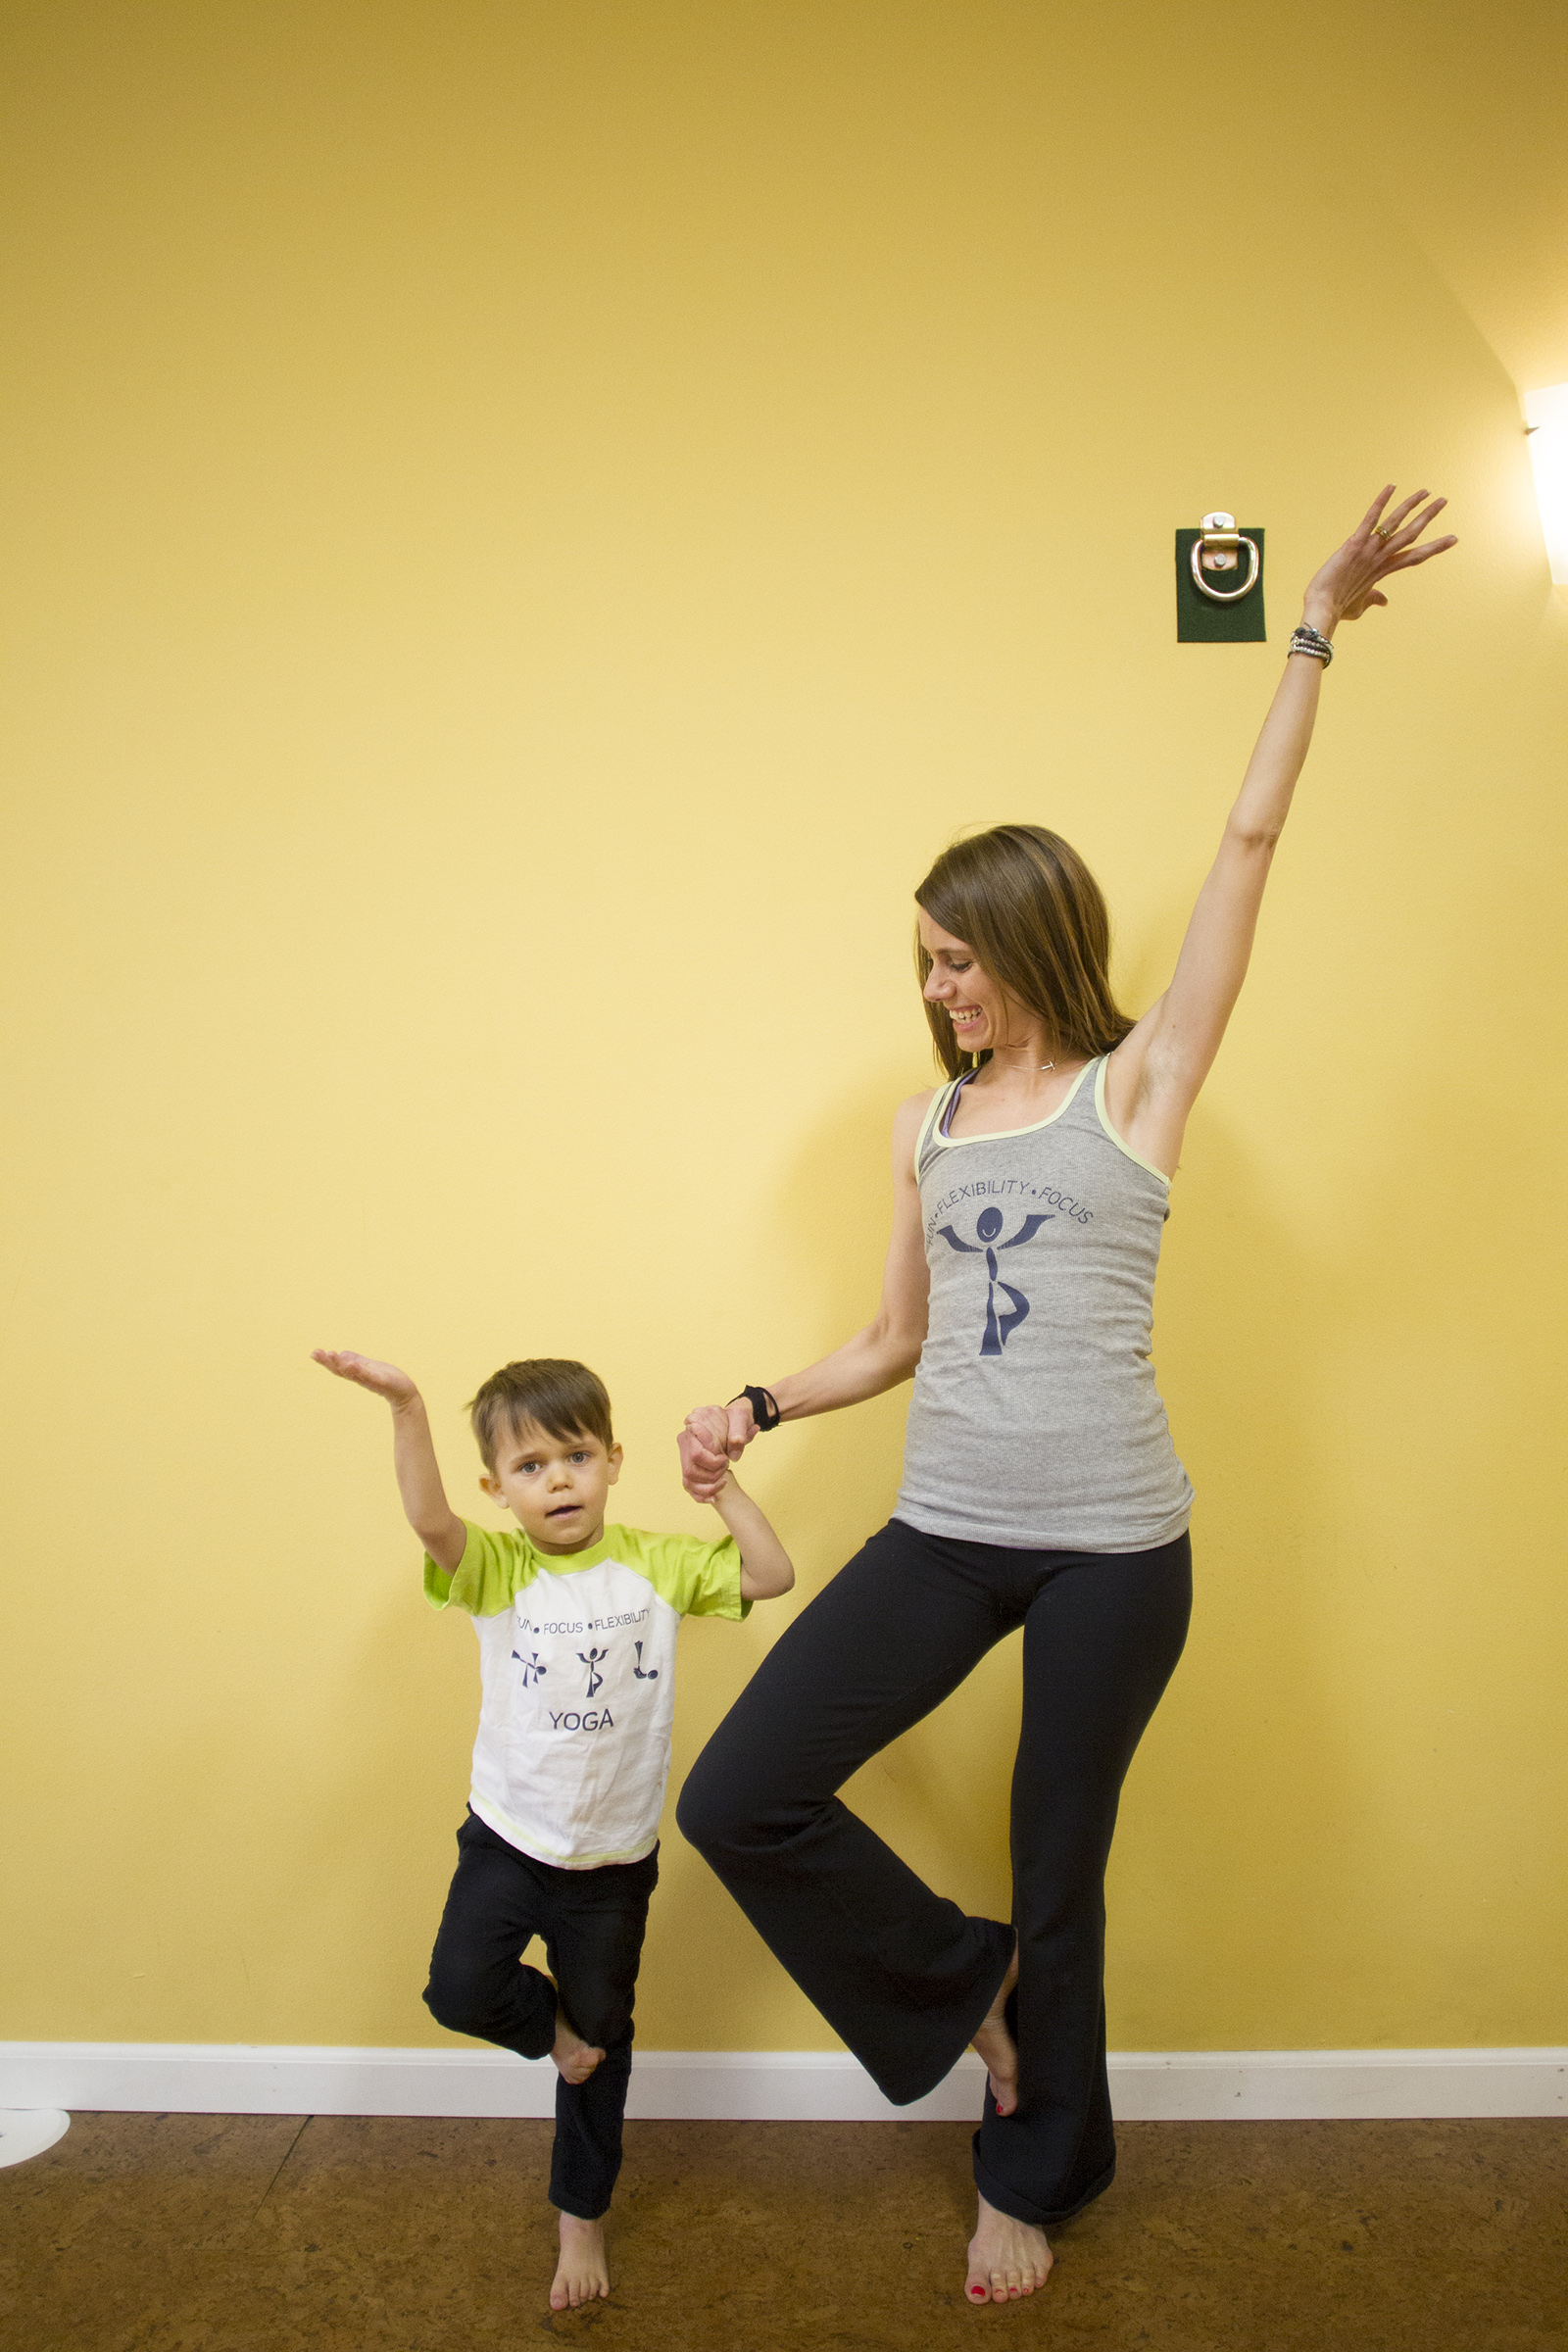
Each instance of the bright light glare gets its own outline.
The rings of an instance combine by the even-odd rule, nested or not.
[[[1526,423],[1532,427],[1529,444],[1553,582],[1568,585],[1568,382],[1525,394]]]

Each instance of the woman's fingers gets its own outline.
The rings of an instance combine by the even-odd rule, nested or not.
[[[750,1402],[743,1398],[730,1403],[727,1409],[727,1450],[729,1460],[740,1460],[746,1446],[757,1433],[757,1427]]]
[[[743,1399],[726,1407],[712,1406],[696,1407],[689,1415],[677,1441],[685,1489],[695,1498],[710,1502],[722,1487],[732,1461],[739,1459],[756,1429],[749,1404]]]
[[[1382,527],[1387,535],[1386,543],[1403,529],[1412,514],[1430,494],[1423,488],[1404,499],[1387,518]]]
[[[1406,523],[1397,529],[1394,538],[1389,544],[1391,553],[1402,553],[1406,547],[1413,545],[1447,503],[1446,499],[1440,497],[1432,500]]]
[[[1367,512],[1360,526],[1360,534],[1370,535],[1378,525],[1384,510],[1396,485],[1389,482],[1376,497]]]
[[[1389,484],[1373,502],[1357,530],[1341,553],[1365,552],[1381,560],[1394,552],[1396,539],[1409,545],[1446,502],[1441,498],[1431,501],[1420,515],[1416,513],[1431,496],[1424,487],[1400,500],[1386,515],[1384,512],[1396,486]]]
[[[1322,567],[1308,589],[1333,602],[1343,619],[1353,620],[1372,608],[1388,604],[1377,584],[1458,544],[1453,533],[1422,545],[1422,536],[1447,505],[1445,497],[1434,497],[1423,487],[1389,507],[1395,486],[1391,484],[1374,500],[1357,531]]]
[[[706,1442],[702,1435],[688,1427],[677,1434],[677,1445],[683,1463],[700,1463],[711,1469],[721,1469],[727,1463],[727,1456],[721,1447]]]
[[[685,1426],[710,1450],[726,1447],[729,1432],[728,1416],[725,1408],[717,1406],[697,1407],[688,1416]]]
[[[1422,545],[1412,546],[1400,554],[1389,567],[1391,569],[1405,568],[1421,563],[1458,544],[1456,535],[1450,534],[1439,540]]]

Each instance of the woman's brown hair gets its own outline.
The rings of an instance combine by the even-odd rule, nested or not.
[[[1060,837],[1041,826],[1008,823],[956,842],[941,855],[915,892],[916,903],[940,927],[967,945],[989,976],[1046,1023],[1057,1054],[1093,1058],[1114,1048],[1135,1024],[1114,1003],[1108,979],[1109,922],[1103,895],[1078,854]],[[990,1059],[989,1050],[973,1054],[959,1048],[947,1008],[927,1000],[924,1004],[940,1063],[951,1079]],[[916,964],[923,990],[934,963],[916,936]]]

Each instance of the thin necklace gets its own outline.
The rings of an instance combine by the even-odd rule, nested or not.
[[[1039,1073],[1044,1074],[1054,1071],[1056,1065],[1054,1058],[1043,1064],[1036,1065]],[[1004,1051],[1015,1051],[1026,1050],[1021,1048],[1009,1048],[1004,1045],[999,1050]],[[964,1074],[972,1077],[977,1074],[980,1065],[974,1069]],[[993,1049],[993,1057],[999,1049]]]

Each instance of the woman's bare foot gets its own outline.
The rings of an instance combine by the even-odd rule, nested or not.
[[[605,2056],[605,2050],[585,2042],[566,2023],[563,2014],[558,2011],[556,2035],[551,2054],[554,2063],[565,2081],[574,2084],[585,2082]]]
[[[604,2235],[599,2220],[585,2220],[562,2211],[559,2216],[560,2257],[549,2299],[553,2311],[577,2306],[610,2295],[610,2280]]]
[[[986,2064],[991,2090],[1000,2115],[1010,2115],[1017,2105],[1017,2051],[1004,2020],[1005,2004],[1019,1978],[1016,1941],[1013,1955],[991,2007],[974,2036],[971,2046],[977,2050]]]
[[[965,2297],[974,2303],[1003,2302],[1030,2295],[1045,2283],[1054,2261],[1043,2230],[999,2212],[979,2197],[977,2230],[969,2245]]]

